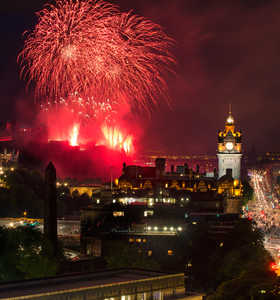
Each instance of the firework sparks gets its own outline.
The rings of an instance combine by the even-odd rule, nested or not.
[[[130,135],[124,135],[124,134],[119,128],[115,127],[110,127],[106,125],[102,127],[102,131],[105,139],[105,144],[110,148],[118,150],[122,150],[127,153],[130,153],[132,150],[132,136]]]
[[[79,126],[78,124],[74,124],[73,128],[71,130],[69,140],[71,146],[78,146],[78,140],[79,130]]]
[[[93,97],[82,98],[76,93],[71,95],[67,99],[61,98],[53,103],[51,102],[42,103],[40,106],[41,111],[46,114],[51,112],[55,112],[59,113],[62,112],[66,112],[71,114],[74,120],[80,123],[85,123],[90,120],[91,121],[95,121],[98,123],[111,123],[114,121],[117,114],[119,110],[119,105],[115,102],[108,99],[105,101],[95,101]]]
[[[28,78],[28,83],[34,82],[37,96],[42,97],[48,96],[52,99],[63,98],[68,99],[69,95],[77,92],[85,98],[90,97],[97,99],[108,99],[119,102],[126,101],[132,104],[148,108],[157,103],[159,98],[167,98],[167,87],[164,75],[172,70],[175,61],[170,51],[173,41],[163,30],[160,26],[144,18],[128,13],[121,13],[114,5],[101,1],[85,0],[81,1],[67,0],[56,0],[55,5],[49,5],[37,13],[39,20],[33,32],[28,35],[25,41],[24,48],[19,55],[19,60],[21,64],[21,74]]]

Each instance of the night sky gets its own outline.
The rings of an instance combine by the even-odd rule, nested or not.
[[[269,151],[280,151],[279,126],[280,100],[280,1],[258,0],[211,1],[197,0],[114,0],[124,11],[132,10],[136,13],[145,16],[162,25],[168,33],[176,42],[174,52],[177,59],[176,76],[169,79],[170,96],[172,100],[171,108],[164,103],[149,117],[143,114],[137,117],[144,128],[141,139],[143,150],[158,150],[171,153],[207,153],[214,154],[216,150],[218,129],[223,128],[228,110],[228,104],[232,103],[232,110],[238,127],[244,134],[245,150],[249,151],[254,146],[258,152]],[[16,61],[17,55],[23,44],[22,33],[26,30],[31,30],[36,22],[34,12],[42,8],[45,1],[39,0],[11,0],[1,2],[0,25],[1,42],[0,53],[0,95],[1,99],[0,120],[10,120],[30,121],[35,117],[32,92],[25,90],[25,82],[19,79],[19,72]]]

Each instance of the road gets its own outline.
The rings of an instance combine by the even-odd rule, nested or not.
[[[264,244],[266,248],[272,255],[277,263],[279,263],[280,243],[280,211],[279,200],[277,195],[274,191],[274,189],[271,183],[272,181],[270,175],[269,169],[263,169],[259,170],[251,170],[251,183],[254,190],[255,199],[249,202],[247,207],[243,209],[244,216],[255,221],[258,227],[263,231],[265,238]]]
[[[74,220],[66,220],[59,219],[57,220],[58,234],[60,236],[79,236],[80,232],[80,221]],[[34,224],[34,226],[38,228],[42,231],[43,231],[43,227],[42,220],[38,219],[10,218],[0,218],[0,226],[11,227],[15,227],[24,225],[28,223],[29,225]]]

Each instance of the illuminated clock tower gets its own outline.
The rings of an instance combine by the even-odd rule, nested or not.
[[[218,132],[218,154],[217,152],[218,160],[218,174],[219,178],[226,174],[228,168],[232,170],[232,177],[239,180],[240,178],[241,167],[242,147],[241,139],[242,137],[242,133],[235,130],[235,124],[234,119],[231,112],[231,108],[230,106],[229,114],[226,120],[225,129]]]

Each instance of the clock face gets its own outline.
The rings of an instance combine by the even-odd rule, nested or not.
[[[226,145],[225,145],[227,150],[232,150],[234,146],[232,142],[227,142]]]

